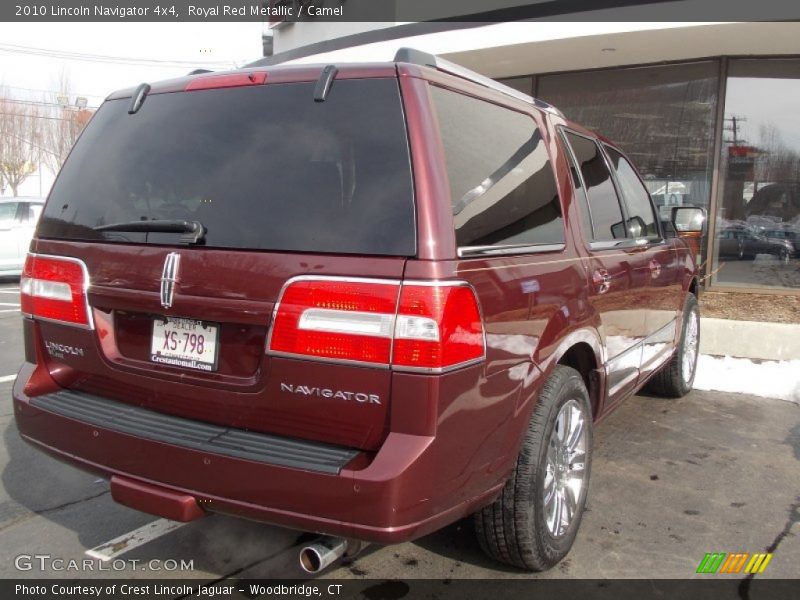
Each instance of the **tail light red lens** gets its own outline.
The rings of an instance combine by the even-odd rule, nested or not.
[[[444,369],[482,359],[485,353],[483,324],[474,292],[469,286],[403,284],[395,332],[393,364],[397,366],[426,369]]]
[[[28,254],[20,281],[21,299],[21,312],[29,316],[91,328],[91,319],[88,306],[86,291],[88,284],[88,275],[84,263],[76,258],[56,257]]]
[[[483,325],[474,291],[463,282],[445,283],[407,282],[335,278],[301,278],[289,283],[279,299],[268,345],[272,354],[371,364],[405,370],[436,372],[458,367],[483,359],[485,352]]]
[[[310,280],[302,279],[292,282],[283,292],[271,331],[269,349],[273,352],[293,355],[384,364],[389,364],[391,341],[392,324],[397,303],[398,287],[395,282],[381,282],[369,283],[353,280]]]

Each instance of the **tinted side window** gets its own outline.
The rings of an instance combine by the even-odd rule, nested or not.
[[[544,142],[533,118],[484,101],[432,86],[432,93],[444,146],[458,246],[559,244],[564,242],[563,219],[556,183]]]
[[[34,225],[33,219],[32,204],[28,203],[19,203],[16,218],[16,222],[23,225]]]
[[[631,164],[614,148],[606,147],[617,176],[628,211],[628,216],[631,221],[629,225],[629,232],[632,237],[645,237],[651,239],[659,239],[660,235],[656,222],[655,214],[649,193],[639,178]]]
[[[611,176],[599,147],[593,140],[566,131],[566,136],[572,149],[579,166],[586,191],[592,224],[592,239],[596,241],[609,241],[620,238],[625,238],[624,229],[620,227],[623,219],[618,197]]]

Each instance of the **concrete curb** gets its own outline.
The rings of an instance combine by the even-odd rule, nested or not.
[[[791,324],[745,321],[702,317],[701,322],[700,349],[701,354],[705,354],[765,360],[800,360],[800,324]]]

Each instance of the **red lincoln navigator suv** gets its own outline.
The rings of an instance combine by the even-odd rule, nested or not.
[[[523,569],[544,570],[566,556],[580,523],[589,484],[593,424],[646,384],[662,395],[680,397],[692,388],[699,340],[696,259],[678,232],[698,232],[703,216],[701,209],[677,208],[670,223],[662,223],[634,166],[614,145],[570,121],[549,105],[428,54],[402,48],[392,63],[254,67],[227,73],[205,73],[113,93],[97,111],[60,172],[44,210],[21,280],[26,358],[13,389],[16,422],[24,440],[60,459],[108,478],[116,502],[179,521],[216,511],[327,535],[300,555],[306,570],[319,570],[362,541],[388,543],[418,538],[474,512],[476,533],[489,555]]]

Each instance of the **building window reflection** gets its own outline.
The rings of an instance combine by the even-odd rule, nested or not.
[[[617,143],[632,158],[657,206],[662,220],[669,220],[673,206],[696,205],[715,212],[708,240],[703,240],[701,261],[712,286],[759,289],[800,289],[800,111],[796,108],[800,92],[800,58],[728,59],[724,109],[718,113],[721,59],[678,64],[619,68],[519,77],[503,81],[524,92],[532,86],[536,96],[556,106],[570,119],[600,133]],[[710,201],[716,148],[720,149],[715,199]]]
[[[800,288],[800,120],[796,102],[800,95],[800,59],[778,59],[770,60],[742,59],[729,61],[720,162],[720,192],[716,222],[716,237],[713,252],[713,283],[724,286],[782,288]]]
[[[684,205],[709,206],[713,167],[715,120],[719,83],[719,63],[715,61],[703,61],[685,64],[624,68],[538,76],[537,96],[559,108],[568,118],[600,133],[617,143],[633,160],[658,208],[661,220],[670,220],[672,207]]]

